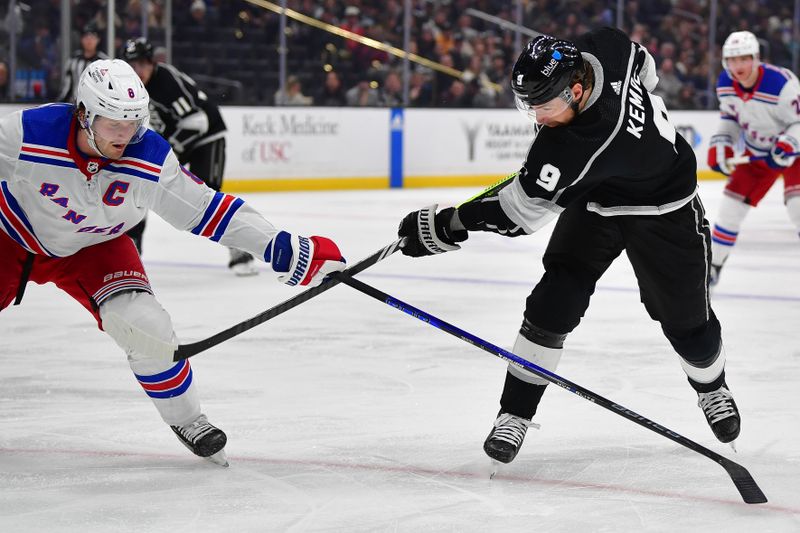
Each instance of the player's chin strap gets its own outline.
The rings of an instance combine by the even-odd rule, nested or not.
[[[108,159],[112,159],[102,152],[98,146],[95,141],[95,136],[94,132],[89,124],[85,120],[78,120],[82,130],[86,132],[87,138],[88,143],[90,148],[97,152],[102,157]]]
[[[400,311],[496,356],[570,392],[652,431],[710,459],[719,464],[725,469],[746,503],[766,503],[767,499],[750,474],[744,467],[708,449],[693,441],[622,406],[527,360],[408,304],[354,278],[345,271],[332,273],[331,277],[355,289]]]

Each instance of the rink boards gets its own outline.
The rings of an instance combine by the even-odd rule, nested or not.
[[[228,106],[221,109],[228,128],[225,190],[232,192],[337,189],[377,189],[391,187],[469,186],[489,184],[519,169],[533,137],[531,125],[514,109],[419,109],[295,107],[250,107]],[[699,179],[715,179],[723,176],[709,170],[706,164],[708,141],[717,128],[719,119],[717,111],[674,111],[669,114],[677,129],[692,145],[697,155]],[[21,106],[0,105],[0,115],[5,115]]]

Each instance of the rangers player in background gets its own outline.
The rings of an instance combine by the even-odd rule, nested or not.
[[[513,67],[511,84],[518,106],[541,128],[520,171],[461,205],[436,212],[436,205],[409,214],[401,221],[399,235],[408,239],[402,251],[409,256],[431,255],[458,249],[470,231],[492,231],[509,237],[530,234],[558,218],[543,259],[545,273],[528,298],[524,318],[512,352],[551,372],[557,368],[566,338],[582,319],[599,278],[622,252],[626,252],[638,281],[641,300],[674,348],[707,421],[717,439],[726,443],[738,438],[741,418],[726,382],[720,324],[710,306],[707,285],[710,254],[710,232],[697,191],[696,160],[692,149],[671,124],[662,100],[651,92],[658,82],[654,60],[645,49],[614,28],[604,28],[582,35],[575,43],[541,35],[529,43]],[[498,415],[484,445],[486,454],[506,464],[516,457],[548,382],[525,370],[509,364]]]
[[[316,285],[329,273],[346,266],[336,245],[325,237],[300,237],[276,228],[240,199],[210,189],[180,165],[176,156],[164,139],[147,128],[149,95],[133,69],[123,60],[98,60],[85,69],[77,89],[76,105],[55,104],[13,113],[0,121],[0,309],[21,301],[28,280],[40,284],[52,282],[84,306],[127,355],[133,373],[165,421],[191,451],[225,466],[226,435],[202,414],[189,360],[173,363],[171,352],[178,344],[169,316],[157,301],[133,242],[125,233],[151,209],[175,227],[247,251],[271,264],[279,279],[290,285]]]
[[[225,136],[226,128],[217,105],[210,101],[204,93],[198,89],[194,81],[171,65],[153,62],[153,45],[142,37],[127,41],[122,51],[122,56],[134,69],[144,84],[150,96],[150,127],[167,139],[182,165],[188,165],[189,170],[211,188],[218,192],[222,187],[225,164]],[[230,257],[229,266],[237,276],[257,275],[253,256],[244,251],[229,247]],[[145,220],[129,232],[141,254],[142,248],[141,240],[145,225]]]
[[[718,131],[710,140],[708,163],[711,168],[729,176],[712,234],[712,259],[711,286],[716,285],[722,268],[735,244],[743,222],[750,209],[756,207],[780,175],[784,178],[784,202],[790,218],[800,234],[800,162],[794,154],[800,152],[800,85],[796,76],[789,70],[759,61],[759,44],[754,34],[748,31],[732,32],[722,46],[722,63],[724,68],[719,77],[716,91],[720,104],[721,119]],[[744,142],[744,155],[761,158],[748,163],[732,166],[728,160],[734,156],[736,147],[743,136]]]

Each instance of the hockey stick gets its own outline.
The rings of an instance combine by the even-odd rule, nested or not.
[[[738,157],[729,158],[727,161],[728,165],[733,165],[746,164],[752,162],[769,159],[769,155],[759,156],[749,156],[743,155]],[[796,157],[800,156],[800,152],[795,152],[793,153],[785,154],[785,157]]]
[[[647,418],[520,357],[414,307],[354,278],[345,272],[331,274],[335,279],[390,306],[513,364],[529,371],[544,379],[610,411],[636,423],[689,449],[707,457],[721,465],[729,475],[745,502],[750,504],[765,503],[767,499],[750,474],[744,467]]]
[[[238,335],[299,305],[339,284],[339,279],[329,278],[320,285],[306,290],[251,318],[237,324],[208,338],[193,343],[181,344],[174,350],[173,361],[178,361],[189,358]],[[345,270],[350,275],[357,274],[396,252],[400,247],[402,239],[397,240]]]

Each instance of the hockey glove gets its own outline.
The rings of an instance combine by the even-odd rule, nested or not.
[[[346,262],[335,243],[328,238],[316,236],[309,237],[297,236],[281,230],[273,239],[267,247],[264,257],[266,261],[271,263],[273,270],[279,274],[278,280],[291,286],[300,285],[312,287],[320,284],[328,274],[346,269]]]
[[[402,250],[403,255],[414,257],[433,255],[460,249],[460,246],[456,243],[464,241],[469,237],[466,229],[454,229],[452,223],[457,214],[455,208],[447,208],[437,214],[435,209],[439,206],[435,204],[421,210],[410,213],[401,221],[398,231],[398,236],[405,239]]]
[[[734,156],[734,152],[732,138],[728,135],[715,135],[711,137],[707,161],[710,168],[727,176],[731,174],[733,167],[726,162]]]
[[[798,156],[788,155],[800,152],[800,144],[797,139],[789,135],[782,134],[779,135],[766,160],[767,164],[772,168],[778,169],[790,167],[795,161]]]

